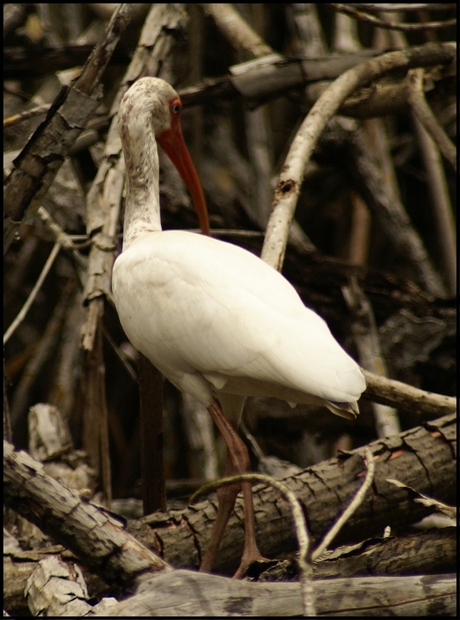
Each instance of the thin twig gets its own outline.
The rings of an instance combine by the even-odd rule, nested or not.
[[[128,360],[126,355],[125,355],[112,337],[109,330],[103,324],[102,327],[104,336],[112,348],[114,352],[120,361],[127,372],[127,373],[134,383],[137,383],[138,379],[138,375]]]
[[[409,101],[417,117],[436,144],[443,155],[455,171],[457,171],[456,156],[456,148],[434,115],[425,98],[423,90],[423,80],[424,72],[423,68],[418,68],[409,71],[407,78],[409,87],[408,92]]]
[[[384,21],[372,15],[367,14],[360,10],[355,9],[348,5],[333,3],[328,3],[334,10],[342,12],[355,18],[371,24],[376,27],[393,30],[405,31],[406,32],[413,31],[438,29],[453,26],[458,22],[455,18],[443,21],[412,24],[406,24]]]
[[[38,214],[42,220],[44,222],[55,238],[56,242],[60,244],[64,249],[71,251],[73,256],[75,259],[77,264],[81,269],[85,269],[87,265],[87,262],[81,254],[80,254],[75,246],[71,236],[66,233],[52,217],[44,207],[40,206],[37,211]],[[82,274],[79,274],[81,282],[82,279]]]
[[[69,302],[76,283],[73,279],[69,279],[66,284],[39,341],[26,365],[12,396],[11,405],[11,420],[14,428],[26,413],[31,400],[31,392],[35,386],[39,375],[45,363],[53,357],[57,358],[56,351],[58,345],[57,341],[69,306]]]
[[[378,12],[384,11],[385,12],[401,12],[425,10],[443,10],[456,8],[456,3],[355,3],[349,3],[349,6],[359,9]]]
[[[300,502],[292,491],[284,484],[264,474],[249,473],[223,478],[203,485],[199,490],[194,493],[190,499],[190,504],[195,501],[197,497],[223,486],[227,486],[239,482],[258,482],[269,485],[275,488],[279,491],[289,504],[292,514],[297,539],[299,548],[299,555],[298,559],[300,574],[300,581],[304,616],[316,616],[312,580],[312,568],[310,560],[308,556],[310,540],[304,514]]]
[[[3,344],[5,345],[13,333],[24,319],[29,309],[36,297],[58,254],[62,246],[60,242],[56,242],[35,285],[19,313],[6,332],[3,338]]]
[[[41,105],[25,111],[21,113],[15,114],[4,119],[3,123],[4,129],[11,127],[24,121],[39,115],[47,113],[51,106],[50,103],[46,105]]]
[[[262,231],[258,231],[238,229],[225,229],[213,228],[212,231],[213,237],[220,236],[228,236],[244,238],[260,238],[264,236],[264,234]],[[201,229],[191,229],[190,228],[191,232],[195,232],[199,233]]]
[[[319,546],[312,552],[312,560],[315,561],[327,548],[343,526],[360,505],[363,501],[366,493],[372,483],[375,469],[374,458],[372,453],[368,446],[365,449],[365,459],[367,467],[367,471],[365,479],[362,485],[347,508],[345,510],[327,533]]]

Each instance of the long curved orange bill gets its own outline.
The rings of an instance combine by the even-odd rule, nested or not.
[[[201,184],[183,137],[178,116],[172,118],[171,128],[157,137],[157,141],[175,166],[188,189],[191,196],[197,214],[200,227],[204,234],[210,235],[210,227],[207,207]]]

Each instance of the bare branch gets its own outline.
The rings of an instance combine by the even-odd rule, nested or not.
[[[378,402],[417,413],[422,413],[440,416],[456,411],[456,398],[425,391],[395,380],[380,376],[361,368],[366,380],[367,387],[362,397],[369,400],[375,400]]]
[[[273,51],[239,14],[234,8],[232,4],[214,4],[202,3],[201,6],[207,14],[211,16],[215,22],[217,26],[232,44],[237,46],[239,51],[247,53],[249,58],[258,57],[274,53]]]
[[[43,114],[47,113],[51,106],[49,105],[41,105],[25,111],[19,114],[16,114],[4,119],[3,124],[4,129],[11,127],[22,122]]]
[[[395,51],[362,63],[344,73],[334,81],[313,106],[298,131],[292,143],[276,185],[271,215],[267,229],[267,233],[261,257],[278,270],[283,262],[289,227],[294,214],[306,166],[321,134],[327,123],[345,99],[360,86],[393,69],[405,67],[409,68],[415,60],[409,51]]]
[[[62,89],[55,101],[44,124],[40,125],[25,148],[15,162],[16,166],[5,182],[4,195],[6,219],[4,253],[8,249],[18,230],[19,222],[28,208],[36,209],[40,199],[48,190],[70,149],[99,104],[102,94],[99,85],[99,80],[109,61],[122,32],[129,23],[133,5],[124,4],[118,7],[109,23],[104,39],[94,50],[83,69],[79,78],[71,88]]]
[[[3,339],[3,344],[6,344],[13,333],[24,319],[26,315],[37,295],[57,256],[61,248],[61,242],[56,242],[43,268],[37,281],[23,306],[15,319],[5,333]]]
[[[378,12],[384,11],[385,12],[401,12],[425,10],[435,11],[438,10],[454,9],[457,5],[454,3],[356,3],[358,4],[349,3],[349,6],[359,9]]]
[[[409,101],[417,117],[434,141],[443,155],[455,171],[457,170],[456,157],[456,148],[447,135],[428,105],[424,96],[423,87],[423,78],[424,72],[422,68],[410,70],[407,77],[409,84],[409,88],[408,93],[409,97]]]
[[[440,150],[456,172],[456,150],[428,106],[423,95],[423,69],[416,69],[411,71],[408,77],[410,85],[409,94],[415,117],[414,121],[429,182],[429,186],[435,219],[437,224],[440,253],[442,260],[446,286],[452,296],[456,295],[457,278],[456,228],[447,183],[439,154]]]
[[[407,32],[425,30],[432,30],[454,26],[457,21],[455,18],[438,22],[428,22],[413,24],[406,24],[384,21],[378,18],[363,12],[363,11],[355,9],[348,5],[333,3],[328,3],[334,10],[342,12],[364,22],[369,23],[376,27]]]
[[[76,492],[68,489],[45,473],[41,464],[35,461],[23,451],[15,452],[11,444],[4,442],[4,491],[7,504],[71,550],[88,566],[105,580],[127,586],[133,583],[137,576],[148,571],[171,570],[168,564],[146,548],[124,530],[123,524],[110,513],[91,503],[83,501]]]
[[[58,244],[59,242],[63,249],[69,250],[74,258],[79,269],[80,280],[82,281],[83,274],[83,270],[86,266],[87,263],[85,259],[78,251],[69,235],[62,230],[62,229],[46,210],[43,206],[39,206],[37,213],[52,233]]]

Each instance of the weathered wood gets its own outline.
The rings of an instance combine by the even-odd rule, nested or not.
[[[63,88],[54,102],[45,121],[38,128],[15,162],[15,167],[5,182],[4,200],[5,204],[5,253],[13,240],[20,221],[28,208],[38,208],[40,200],[49,188],[71,147],[84,128],[99,104],[101,99],[100,78],[108,63],[122,32],[130,22],[130,15],[133,9],[131,5],[122,5],[115,13],[107,29],[104,39],[94,49],[83,69],[79,78],[71,88]]]
[[[249,105],[254,107],[280,95],[293,88],[305,88],[307,84],[321,83],[316,93],[318,98],[326,80],[334,80],[345,71],[373,57],[381,55],[381,51],[371,50],[362,50],[354,54],[341,55],[310,59],[287,59],[274,56],[268,64],[243,63],[232,68],[235,74],[215,79],[208,79],[202,83],[179,90],[179,94],[184,104],[188,106],[201,104],[217,98],[227,98],[234,97],[241,93],[249,99]],[[384,112],[376,100],[382,98],[381,88],[379,84],[379,88],[374,87],[360,90],[358,97],[347,100],[340,112],[354,116],[365,116],[380,115]],[[427,44],[419,47],[409,48],[405,53],[410,53],[414,49],[414,62],[426,66],[450,64],[456,52],[446,44],[442,47],[438,44]],[[399,111],[407,106],[406,90],[397,85],[398,92],[392,88],[391,93],[386,93],[385,100],[387,104],[386,113]],[[370,104],[367,111],[366,106],[368,99]]]
[[[83,616],[92,609],[87,600],[89,598],[86,585],[81,572],[76,564],[64,562],[55,556],[51,556],[39,562],[27,582],[25,593],[29,609],[34,616],[43,615],[47,617],[54,616]]]
[[[92,497],[96,488],[95,472],[88,464],[87,455],[82,451],[75,451],[68,426],[59,409],[51,405],[40,403],[30,408],[28,417],[29,435],[29,454],[36,460],[42,462],[44,471],[53,478],[69,488],[75,490],[79,493],[84,491],[87,496]]]
[[[82,502],[78,496],[44,474],[42,467],[24,453],[14,453],[11,446],[5,442],[5,495],[7,503],[78,554],[85,564],[109,581],[126,586],[142,580],[142,573],[162,572],[166,566],[139,543],[124,532],[121,525],[104,510]],[[220,578],[178,570],[174,571],[175,579],[143,582],[130,604],[129,611],[123,606],[114,614],[145,615],[153,613],[164,615],[208,615],[234,612],[246,615],[278,615],[283,608],[283,615],[297,614],[296,606],[300,604],[300,586],[296,584],[240,584],[239,595],[223,586],[232,580],[207,581]],[[452,613],[454,579],[439,577],[410,578],[407,582],[399,575],[399,592],[389,581],[352,579],[346,586],[344,580],[315,582],[318,612],[323,613],[341,613],[345,615],[363,615],[368,605],[376,609],[376,615],[397,604],[401,614],[428,615],[427,600],[436,602],[429,615]],[[451,532],[436,532],[417,535],[405,540],[383,540],[371,551],[368,543],[362,545],[362,549],[337,552],[323,563],[324,570],[320,574],[334,574],[331,565],[342,574],[357,571],[371,572],[376,567],[387,566],[390,571],[403,572],[411,567],[423,570],[423,560],[418,552],[421,544],[428,550],[427,538],[431,536],[437,553],[446,554],[444,547],[451,555],[453,543]],[[409,447],[423,459],[414,437],[404,433],[392,457],[377,448],[385,442],[376,442],[373,446],[378,470],[379,462],[401,458],[400,453]],[[429,436],[439,440],[452,441],[455,425],[444,420],[433,423]],[[55,605],[59,603],[49,596],[36,604]],[[190,598],[190,588],[206,595]],[[167,608],[156,609],[151,596]],[[383,481],[376,478],[375,483],[378,492]],[[343,489],[330,487],[333,493],[344,493]],[[176,539],[181,532],[179,527],[172,532]],[[444,470],[438,457],[439,477]],[[370,599],[363,602],[363,587]],[[334,588],[331,584],[337,585],[339,591],[335,600]],[[267,609],[267,592],[272,605]],[[347,555],[353,556],[354,562],[347,562]],[[54,575],[68,582],[66,575]],[[436,457],[436,448],[431,446],[432,455]],[[329,591],[326,603],[322,594]],[[349,594],[344,604],[343,591]],[[289,519],[286,514],[278,525]],[[18,599],[17,591],[9,600]],[[163,589],[169,592],[169,604]],[[10,582],[13,568],[9,563]],[[317,483],[316,494],[322,493]],[[285,506],[278,504],[279,513]],[[246,591],[246,585],[256,587]],[[390,500],[388,495],[385,501],[387,507]],[[345,461],[342,471],[348,469]],[[434,473],[428,468],[428,477]],[[67,590],[66,583],[59,586]],[[391,597],[387,592],[390,583]],[[34,594],[39,590],[33,585]],[[399,546],[399,555],[394,549]]]
[[[299,583],[285,583],[262,584],[237,581],[217,576],[180,570],[170,573],[158,575],[143,582],[134,596],[110,608],[112,616],[248,616],[270,617],[302,616],[302,608]],[[326,580],[313,583],[317,615],[339,616],[456,616],[456,575],[431,575],[418,577],[386,577]]]
[[[357,545],[341,547],[333,551],[324,553],[313,567],[315,578],[324,578],[366,575],[375,576],[417,575],[455,572],[457,563],[456,527],[449,527],[413,533],[403,536],[367,540]]]
[[[375,441],[369,445],[375,460],[375,480],[364,501],[339,534],[337,543],[361,541],[372,536],[380,536],[387,525],[391,527],[406,526],[419,520],[434,510],[413,502],[407,490],[394,488],[386,479],[395,478],[422,492],[450,504],[455,504],[456,486],[455,438],[456,434],[455,416],[451,415],[415,428],[388,439]],[[316,465],[283,480],[305,506],[307,523],[314,540],[319,540],[360,486],[364,475],[363,452],[361,448]],[[155,514],[143,520],[129,522],[128,529],[150,549],[161,549],[163,558],[175,567],[197,567],[208,542],[217,507],[216,500],[212,499],[194,505],[184,510],[173,510],[166,514]],[[288,506],[273,489],[258,485],[253,490],[259,543],[262,555],[271,558],[295,549],[295,544]],[[216,571],[231,573],[238,565],[243,544],[244,528],[242,502],[239,498],[223,539],[216,564]]]
[[[170,570],[166,563],[146,548],[124,530],[123,522],[111,513],[81,499],[78,495],[44,473],[43,466],[32,459],[24,452],[15,452],[11,444],[4,442],[4,493],[5,503],[69,549],[85,562],[87,566],[106,580],[127,586],[133,582],[139,574],[159,570]]]
[[[313,564],[313,574],[316,581],[327,578],[359,577],[366,574],[370,577],[383,576],[438,574],[454,573],[456,569],[456,528],[451,527],[416,533],[401,537],[369,540],[357,545],[341,547],[325,554]],[[25,588],[28,580],[39,564],[51,556],[69,559],[69,553],[63,554],[63,547],[56,546],[37,551],[25,551],[9,548],[4,558],[4,586],[5,608],[23,614],[27,611],[24,598]],[[259,582],[268,583],[297,581],[298,570],[294,559],[289,561],[282,561],[267,568],[258,577]],[[57,575],[66,579],[66,575]],[[95,595],[93,590],[90,595]]]
[[[164,569],[165,563],[142,547],[123,530],[123,524],[92,504],[83,503],[77,495],[46,475],[42,467],[24,453],[14,453],[11,445],[5,442],[5,500],[8,505],[73,551],[105,579],[124,582],[133,580],[139,571]],[[387,483],[387,478],[394,478],[445,503],[455,504],[456,485],[455,444],[456,428],[454,416],[447,416],[386,440],[377,441],[370,445],[374,456],[376,469],[373,489],[339,535],[338,542],[360,541],[371,536],[381,534],[385,526],[395,527],[415,522],[434,510],[412,501],[412,492]],[[304,504],[310,531],[317,541],[360,485],[364,467],[360,449],[319,464],[284,480]],[[152,516],[147,520],[132,521],[128,529],[149,548],[161,553],[167,562],[179,567],[199,566],[202,550],[206,548],[216,510],[215,500],[202,502],[187,509]],[[269,558],[295,548],[288,507],[273,489],[258,485],[254,491],[261,552]],[[220,549],[217,570],[232,571],[239,561],[243,539],[242,506],[239,500]],[[122,552],[133,544],[136,556],[130,560]],[[101,534],[95,532],[95,523],[102,527]]]
[[[4,545],[3,570],[3,604],[4,608],[21,616],[28,615],[30,612],[25,599],[25,589],[29,578],[41,560],[45,559],[51,555],[56,555],[62,553],[64,549],[61,545],[53,546],[40,550],[35,550],[23,551],[20,547],[17,541],[13,549],[11,544]],[[9,537],[9,543],[11,543],[11,537]]]

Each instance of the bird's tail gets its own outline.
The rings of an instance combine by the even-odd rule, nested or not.
[[[339,416],[347,419],[352,420],[356,419],[359,414],[359,409],[357,401],[349,402],[334,402],[326,400],[324,402],[327,408],[333,413]]]

